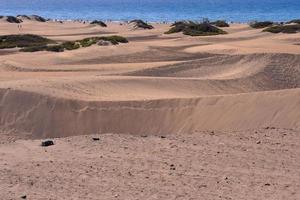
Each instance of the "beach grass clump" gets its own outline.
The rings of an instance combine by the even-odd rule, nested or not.
[[[279,24],[281,25],[275,25],[267,28],[263,30],[264,32],[277,33],[285,33],[289,34],[298,33],[300,32],[300,24],[293,24],[285,25]]]
[[[296,19],[292,20],[286,23],[289,24],[293,24],[291,23],[300,24],[300,19]]]
[[[269,21],[265,21],[259,22],[255,21],[255,22],[250,23],[250,27],[257,29],[260,29],[272,26],[274,23],[274,22]]]
[[[229,27],[229,24],[224,20],[219,20],[209,23],[213,25],[214,25],[218,27]]]
[[[170,34],[182,32],[183,34],[193,36],[207,36],[223,34],[227,34],[228,33],[211,24],[207,22],[197,23],[198,22],[188,21],[178,21],[180,22],[175,22],[175,23],[171,25],[171,29],[168,31],[164,33],[166,34]]]
[[[107,23],[106,25],[103,21],[95,20],[93,21],[89,24],[94,24],[98,25],[102,27],[107,27]]]
[[[147,23],[142,20],[136,19],[137,20],[133,20],[128,23],[133,24],[134,28],[139,29],[151,29],[155,28],[151,25]]]
[[[30,34],[20,34],[18,35],[6,35],[0,36],[0,49],[13,48],[33,47],[34,46],[44,46],[48,44],[52,44],[55,43],[54,41],[44,37],[36,35]]]
[[[59,52],[63,52],[66,50],[73,50],[78,49],[82,47],[88,47],[95,44],[101,40],[111,42],[111,44],[116,45],[118,45],[120,43],[128,43],[128,41],[125,37],[114,35],[113,36],[109,36],[95,37],[87,38],[80,40],[74,41],[70,41],[64,42],[60,44],[52,45],[51,45],[29,46],[22,49],[19,51],[26,52],[31,52],[44,51]]]

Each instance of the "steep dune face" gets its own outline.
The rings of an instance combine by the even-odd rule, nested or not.
[[[224,96],[215,96],[199,98],[155,100],[141,101],[106,102],[84,101],[58,98],[27,92],[11,90],[1,90],[1,100],[0,121],[2,130],[13,130],[22,133],[32,133],[32,138],[59,137],[84,134],[107,133],[152,134],[185,133],[197,130],[226,130],[247,129],[259,127],[274,126],[287,128],[291,127],[300,128],[300,112],[299,108],[300,104],[300,89],[294,89],[292,90],[286,90],[270,92],[261,92],[249,94],[232,95]]]

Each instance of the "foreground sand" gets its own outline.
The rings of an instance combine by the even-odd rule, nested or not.
[[[209,131],[197,131],[191,134],[170,135],[165,138],[158,136],[140,136],[112,134],[73,137],[55,140],[56,145],[45,148],[40,146],[40,140],[28,141],[21,140],[14,143],[2,144],[0,148],[0,187],[1,199],[18,199],[26,194],[27,199],[137,199],[207,199],[261,199],[280,200],[284,199],[295,200],[300,198],[299,188],[300,164],[299,131],[274,128],[265,129],[229,132]],[[99,137],[100,141],[93,141],[91,137]]]
[[[127,25],[111,23],[105,28],[74,22],[57,23],[53,22],[41,23],[26,21],[20,31],[15,24],[0,22],[0,34],[34,33],[60,41],[73,40],[93,36],[117,34],[127,37],[130,42],[122,45],[102,47],[97,46],[59,53],[48,52],[22,53],[15,49],[0,51],[0,199],[18,199],[25,194],[30,199],[299,199],[300,181],[299,132],[300,126],[300,34],[289,35],[264,33],[250,28],[246,25],[235,24],[226,29],[228,35],[204,37],[190,37],[179,34],[163,35],[169,26],[156,24],[154,30],[133,30]],[[55,145],[46,149],[39,146],[42,138],[58,138]],[[91,139],[94,134],[101,138],[98,142]]]

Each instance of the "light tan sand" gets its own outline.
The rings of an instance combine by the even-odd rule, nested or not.
[[[48,22],[44,23],[25,21],[20,31],[16,25],[0,21],[0,35],[26,33],[38,34],[56,40],[64,41],[102,35],[122,35],[129,39],[129,43],[116,46],[97,46],[59,53],[48,52],[20,53],[17,49],[0,50],[0,124],[0,192],[4,199],[17,199],[25,193],[29,199],[103,199],[298,199],[300,190],[299,175],[300,83],[300,34],[271,34],[252,29],[245,25],[235,24],[226,29],[227,35],[204,37],[191,37],[180,34],[164,35],[169,25],[154,24],[154,30],[133,30],[127,24],[109,23],[107,28],[76,22]],[[39,146],[40,140],[14,140],[21,139],[40,139],[54,137],[71,137],[57,140],[57,144],[46,151]],[[103,134],[99,144],[90,141],[90,134]],[[168,135],[168,139],[163,140],[157,137],[140,138],[140,135]],[[176,166],[176,171],[170,171],[169,166],[173,162]],[[207,130],[217,131],[217,135],[211,135]],[[270,130],[262,127],[277,127]]]
[[[20,199],[21,196],[26,195],[28,199],[40,200],[51,199],[61,200],[70,199],[115,199],[119,200],[146,199],[177,199],[181,200],[194,199],[214,200],[219,199],[229,199],[250,200],[254,199],[281,200],[285,199],[296,200],[300,198],[299,169],[299,157],[300,153],[299,142],[299,131],[280,129],[260,129],[255,130],[223,132],[215,131],[197,131],[191,134],[170,135],[164,139],[157,136],[139,137],[141,136],[111,134],[73,137],[55,140],[55,146],[44,148],[40,146],[40,140],[28,141],[20,140],[14,143],[2,144],[0,148],[0,187],[1,199]],[[91,137],[99,137],[101,141],[93,141]]]

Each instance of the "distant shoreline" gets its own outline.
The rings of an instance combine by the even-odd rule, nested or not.
[[[266,20],[250,20],[243,22],[245,21],[235,21],[223,19],[222,18],[218,19],[211,19],[207,18],[197,19],[190,19],[170,20],[159,20],[155,21],[151,20],[146,20],[142,18],[137,18],[135,19],[140,19],[148,23],[157,24],[171,24],[177,21],[198,21],[200,22],[204,20],[214,21],[217,20],[223,20],[231,24],[248,24],[255,21],[271,21],[280,23],[281,22],[287,22],[294,19],[298,19],[296,18],[290,18],[292,19],[282,21],[272,20],[264,19]],[[100,20],[104,22],[121,23],[127,23],[134,19],[135,18],[128,20],[122,20],[102,19],[97,18],[91,19],[81,19],[61,18],[50,18],[43,16],[40,17],[47,19],[45,20],[47,21],[51,21],[74,22],[91,22],[95,20]],[[6,16],[0,15],[0,19],[4,17],[11,16],[13,15],[4,15]],[[25,16],[40,16],[38,15],[33,14],[31,15],[22,15]],[[20,15],[16,15],[15,17],[19,16]]]

